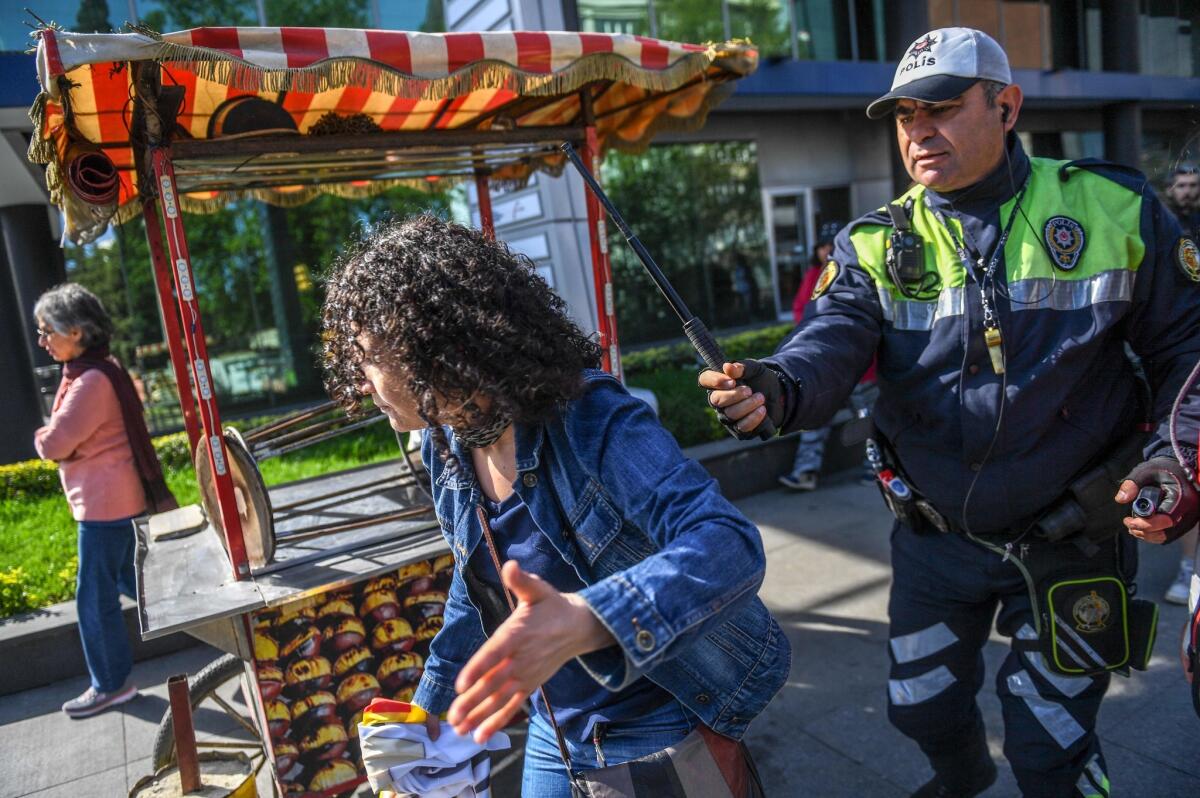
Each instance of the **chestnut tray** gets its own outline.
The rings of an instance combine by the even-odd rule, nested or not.
[[[432,511],[397,519],[372,522],[372,517],[400,515],[429,504],[427,497],[411,482],[399,480],[404,469],[399,459],[269,488],[272,506],[295,506],[307,496],[316,497],[309,506],[291,510],[276,523],[276,550],[273,562],[236,581],[220,535],[210,522],[193,535],[150,537],[148,517],[135,521],[138,549],[135,563],[140,626],[143,639],[150,639],[343,587],[404,565],[437,556],[449,551]],[[352,527],[332,534],[288,539],[304,531],[342,523]],[[367,490],[340,494],[334,502],[319,497],[359,485],[377,485]],[[402,484],[377,484],[393,473]]]

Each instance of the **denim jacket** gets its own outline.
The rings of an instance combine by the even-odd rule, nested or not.
[[[518,476],[514,485],[537,525],[587,586],[579,592],[618,644],[580,657],[581,664],[599,683],[615,692],[644,675],[668,691],[716,732],[738,739],[787,679],[791,655],[788,641],[757,595],[766,565],[759,531],[721,495],[715,482],[698,463],[687,459],[644,402],[629,395],[617,380],[602,371],[586,371],[583,396],[565,405],[556,418],[541,425],[515,425]],[[451,450],[463,466],[454,474],[434,453],[427,435],[422,455],[432,477],[435,509],[456,561],[441,631],[433,639],[426,669],[412,702],[433,713],[443,713],[455,697],[454,682],[460,670],[486,639],[478,604],[470,597],[463,571],[483,535],[475,511],[481,495],[468,452],[451,436]]]

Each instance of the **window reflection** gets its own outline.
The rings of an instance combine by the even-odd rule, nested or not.
[[[635,0],[578,0],[577,9],[580,31],[587,32],[618,34],[650,35],[649,9],[647,2]]]
[[[786,0],[727,0],[730,29],[730,38],[748,38],[757,46],[762,57],[785,57],[791,55],[790,39],[791,27]]]
[[[726,39],[722,4],[721,0],[654,0],[653,6],[657,21],[657,37],[666,40],[695,42],[720,41]]]

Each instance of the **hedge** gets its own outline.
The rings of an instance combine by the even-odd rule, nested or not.
[[[674,436],[682,448],[725,438],[727,434],[720,425],[714,412],[708,408],[696,384],[699,360],[689,343],[680,343],[631,352],[623,356],[622,363],[629,385],[652,390],[658,400],[660,421]],[[769,355],[794,327],[785,324],[772,326],[726,336],[717,337],[727,357],[732,360]]]
[[[694,370],[699,367],[701,361],[689,342],[683,342],[637,350],[622,354],[622,366],[627,378],[632,379],[640,375],[667,369],[689,368]],[[772,352],[793,328],[791,324],[778,324],[739,333],[716,337],[727,357],[734,360],[750,357],[762,357]]]
[[[0,501],[31,499],[54,495],[62,492],[56,464],[46,460],[30,460],[0,466]],[[165,471],[178,471],[192,468],[190,449],[186,433],[180,432],[154,438],[152,442]]]
[[[622,363],[629,384],[653,390],[659,400],[660,417],[682,446],[720,439],[723,433],[713,414],[698,399],[695,380],[699,362],[694,350],[687,341],[630,352],[623,355]],[[0,466],[0,501],[30,499],[60,494],[61,489],[56,464],[43,460],[32,460]],[[717,337],[728,358],[760,357],[772,352],[792,329],[792,325],[780,324],[726,336]],[[193,464],[186,433],[178,432],[153,439],[153,445],[166,472],[191,470]],[[267,418],[246,419],[237,426],[250,428],[266,422]]]

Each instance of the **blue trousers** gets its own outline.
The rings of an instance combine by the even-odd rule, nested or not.
[[[119,594],[136,597],[134,570],[135,539],[132,518],[101,522],[83,521],[78,524],[78,567],[76,597],[79,632],[93,688],[102,692],[114,692],[124,685],[132,669],[132,651],[119,603]]]
[[[662,706],[632,722],[616,724],[605,727],[599,736],[599,742],[590,741],[582,743],[567,736],[566,742],[573,770],[578,771],[619,764],[659,751],[684,739],[699,721],[677,701],[671,699]],[[570,786],[552,726],[540,713],[535,713],[530,721],[525,749],[522,796],[542,798],[570,798]]]
[[[892,534],[893,581],[889,604],[890,630],[889,719],[900,731],[917,742],[937,772],[946,774],[964,766],[963,750],[986,750],[982,719],[975,697],[984,681],[983,650],[995,616],[997,631],[1010,638],[1036,639],[1031,604],[1024,578],[1012,562],[958,534],[921,535],[897,523]],[[1094,728],[1098,711],[1110,681],[1110,675],[1070,677],[1051,671],[1040,653],[1011,650],[995,678],[1005,725],[1004,750],[1023,795],[1051,798],[1108,796],[1107,769]],[[1137,568],[1134,541],[1121,532],[1121,545],[1128,546],[1125,560],[1129,573]]]

